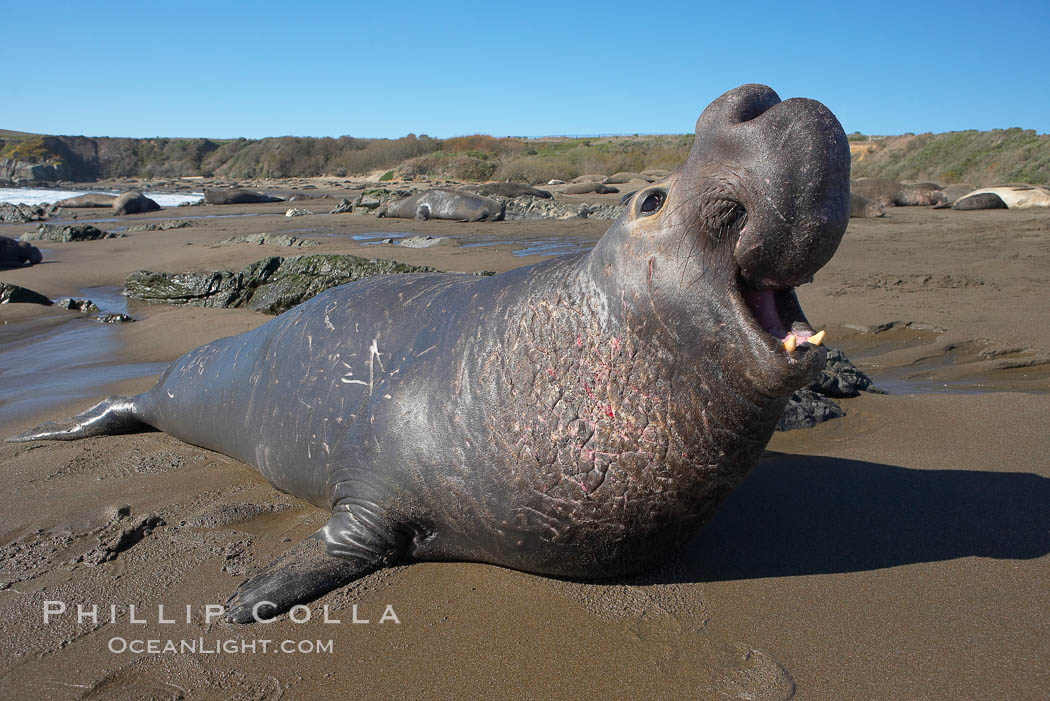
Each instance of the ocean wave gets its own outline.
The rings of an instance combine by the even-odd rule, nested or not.
[[[55,202],[64,199],[86,194],[96,194],[119,195],[118,191],[98,190],[76,191],[24,188],[8,188],[0,190],[0,203],[36,205]],[[188,202],[196,202],[203,199],[203,193],[177,193],[143,192],[146,196],[155,201],[162,207],[173,207]]]

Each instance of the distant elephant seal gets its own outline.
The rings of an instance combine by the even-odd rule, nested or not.
[[[968,194],[964,199],[969,199],[982,194],[993,194],[999,197],[1008,209],[1023,209],[1035,207],[1050,207],[1050,188],[1028,185],[1003,185],[991,187],[980,188]],[[977,207],[968,207],[972,210]]]
[[[542,198],[551,198],[552,194],[548,191],[535,188],[525,184],[508,182],[491,182],[465,188],[473,192],[484,195],[496,195],[506,197],[513,198],[525,195]]]
[[[603,183],[608,185],[617,184],[625,184],[634,180],[638,180],[651,182],[653,179],[641,173],[635,172],[618,172],[606,177],[603,181]]]
[[[93,193],[83,195],[77,196],[57,201],[53,204],[58,207],[71,208],[112,208],[114,202],[118,196]]]
[[[851,191],[850,196],[850,218],[875,218],[885,216],[885,209],[881,204],[875,203]]]
[[[217,205],[244,204],[262,203],[283,202],[283,198],[268,195],[262,192],[253,191],[244,189],[206,189],[204,191],[204,200],[206,204]]]
[[[42,255],[39,249],[27,242],[13,239],[8,237],[0,236],[0,268],[21,267],[25,265],[34,265],[42,262]]]
[[[584,578],[621,576],[663,562],[693,535],[760,457],[791,395],[820,373],[826,355],[793,293],[833,256],[848,222],[850,157],[846,135],[827,107],[808,99],[782,100],[766,86],[746,85],[720,96],[700,115],[691,152],[680,170],[662,182],[642,189],[592,250],[491,276],[423,274],[374,277],[328,290],[248,333],[210,343],[175,360],[154,388],[134,397],[112,397],[68,421],[32,429],[13,440],[68,439],[154,428],[254,465],[274,486],[333,512],[326,525],[241,585],[229,602],[228,619],[241,622],[287,610],[377,569],[397,562],[459,560],[486,562],[540,574]]]
[[[998,209],[1006,209],[1007,205],[998,194],[990,192],[981,193],[962,197],[951,205],[951,209],[964,211],[973,210]]]
[[[592,193],[601,194],[618,193],[620,189],[595,182],[583,182],[568,185],[560,190],[564,194],[585,194]]]
[[[160,210],[161,208],[158,203],[137,191],[130,191],[122,194],[115,199],[112,205],[113,212],[118,215],[123,215],[141,213]]]
[[[382,205],[378,208],[377,217],[412,218],[420,220],[439,219],[469,222],[503,220],[504,208],[500,202],[474,193],[459,190],[443,189],[433,189]]]
[[[922,183],[914,184],[903,184],[891,180],[872,178],[859,178],[851,183],[851,191],[867,199],[872,202],[886,207],[891,206],[931,206],[948,200],[936,185]]]

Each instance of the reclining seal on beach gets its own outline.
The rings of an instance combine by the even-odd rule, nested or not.
[[[254,465],[275,487],[332,511],[329,523],[241,585],[229,602],[228,619],[242,623],[274,615],[394,562],[471,559],[548,575],[594,578],[626,574],[660,563],[691,537],[756,463],[793,391],[808,383],[824,364],[823,332],[813,332],[800,308],[793,288],[808,281],[834,255],[849,217],[849,152],[845,133],[827,107],[808,99],[781,100],[768,86],[744,85],[717,98],[700,116],[690,157],[675,175],[638,191],[593,250],[488,277],[431,273],[371,278],[328,290],[248,333],[212,342],[175,360],[153,389],[133,397],[113,396],[68,421],[36,427],[12,440],[74,439],[155,428]]]

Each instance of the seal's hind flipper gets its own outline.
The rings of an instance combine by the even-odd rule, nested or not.
[[[269,564],[259,573],[244,581],[225,604],[227,622],[246,623],[267,620],[289,610],[295,605],[309,602],[395,561],[403,549],[405,539],[395,531],[384,533],[376,531],[377,522],[359,518],[347,511],[336,511],[325,526]]]
[[[23,442],[39,440],[75,440],[95,436],[137,432],[152,429],[135,416],[135,406],[133,398],[120,395],[113,395],[85,411],[67,420],[58,422],[48,422],[22,433],[5,439],[8,442]]]

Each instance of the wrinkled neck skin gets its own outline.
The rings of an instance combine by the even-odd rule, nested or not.
[[[799,368],[790,373],[770,362],[771,351],[761,331],[746,321],[751,314],[742,304],[734,258],[735,232],[711,230],[709,221],[719,215],[698,210],[696,202],[709,202],[708,209],[719,207],[721,202],[743,200],[744,182],[730,171],[716,179],[706,178],[683,182],[686,176],[678,174],[660,184],[668,191],[666,210],[661,218],[631,218],[630,211],[615,223],[588,256],[580,262],[580,269],[605,299],[616,298],[609,308],[618,315],[617,322],[668,354],[684,378],[691,377],[702,383],[714,403],[732,410],[736,402],[753,407],[755,414],[764,416],[768,407],[779,416],[789,395],[812,378],[812,368]]]

